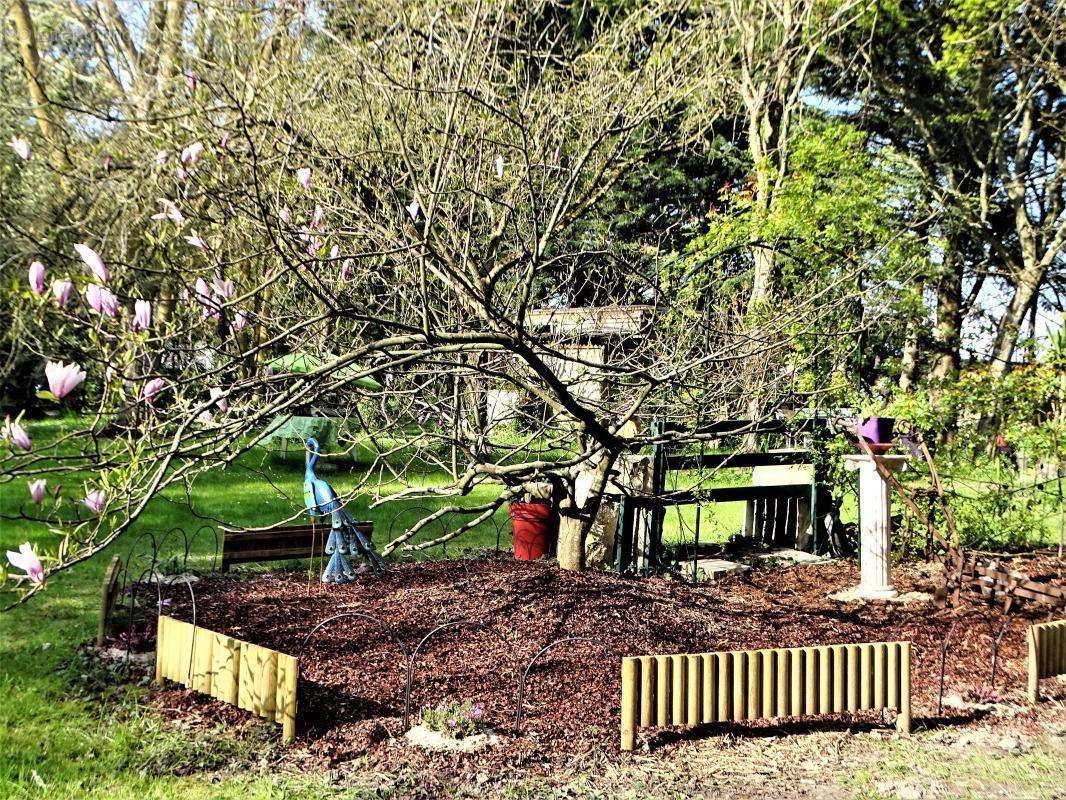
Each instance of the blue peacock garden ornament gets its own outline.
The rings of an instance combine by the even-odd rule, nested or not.
[[[331,517],[331,528],[324,551],[331,557],[321,577],[322,583],[341,583],[353,581],[356,577],[356,573],[345,556],[346,553],[362,555],[366,559],[375,575],[382,576],[384,569],[383,562],[376,552],[373,545],[358,529],[355,521],[345,509],[330,484],[316,476],[315,468],[320,452],[319,442],[314,438],[307,438],[306,443],[306,452],[304,483],[304,503],[311,517]]]

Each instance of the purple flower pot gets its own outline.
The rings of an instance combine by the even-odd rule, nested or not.
[[[878,445],[882,449],[888,449],[893,443],[893,436],[895,419],[886,417],[872,417],[863,421],[859,427],[859,434],[877,451]]]

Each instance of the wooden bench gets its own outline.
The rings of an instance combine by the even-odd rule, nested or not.
[[[329,524],[319,524],[314,526],[308,525],[281,526],[263,531],[223,531],[221,571],[226,573],[232,564],[303,559],[322,554],[330,529]],[[357,528],[368,540],[372,540],[373,522],[357,522]]]

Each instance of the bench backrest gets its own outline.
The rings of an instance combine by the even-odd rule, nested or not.
[[[330,530],[328,524],[283,526],[263,531],[240,532],[224,531],[223,538],[221,571],[226,572],[231,564],[308,558],[321,554]],[[368,539],[372,538],[373,522],[357,522],[356,526]]]

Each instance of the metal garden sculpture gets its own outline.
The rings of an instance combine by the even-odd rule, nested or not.
[[[317,477],[315,469],[320,450],[318,441],[314,438],[308,438],[304,483],[304,498],[305,506],[312,518],[329,516],[331,520],[331,530],[325,546],[325,553],[331,557],[321,577],[322,583],[343,583],[355,580],[356,573],[344,554],[360,554],[365,557],[375,575],[381,576],[384,570],[383,563],[369,540],[358,530],[355,521],[343,506],[329,483]]]

